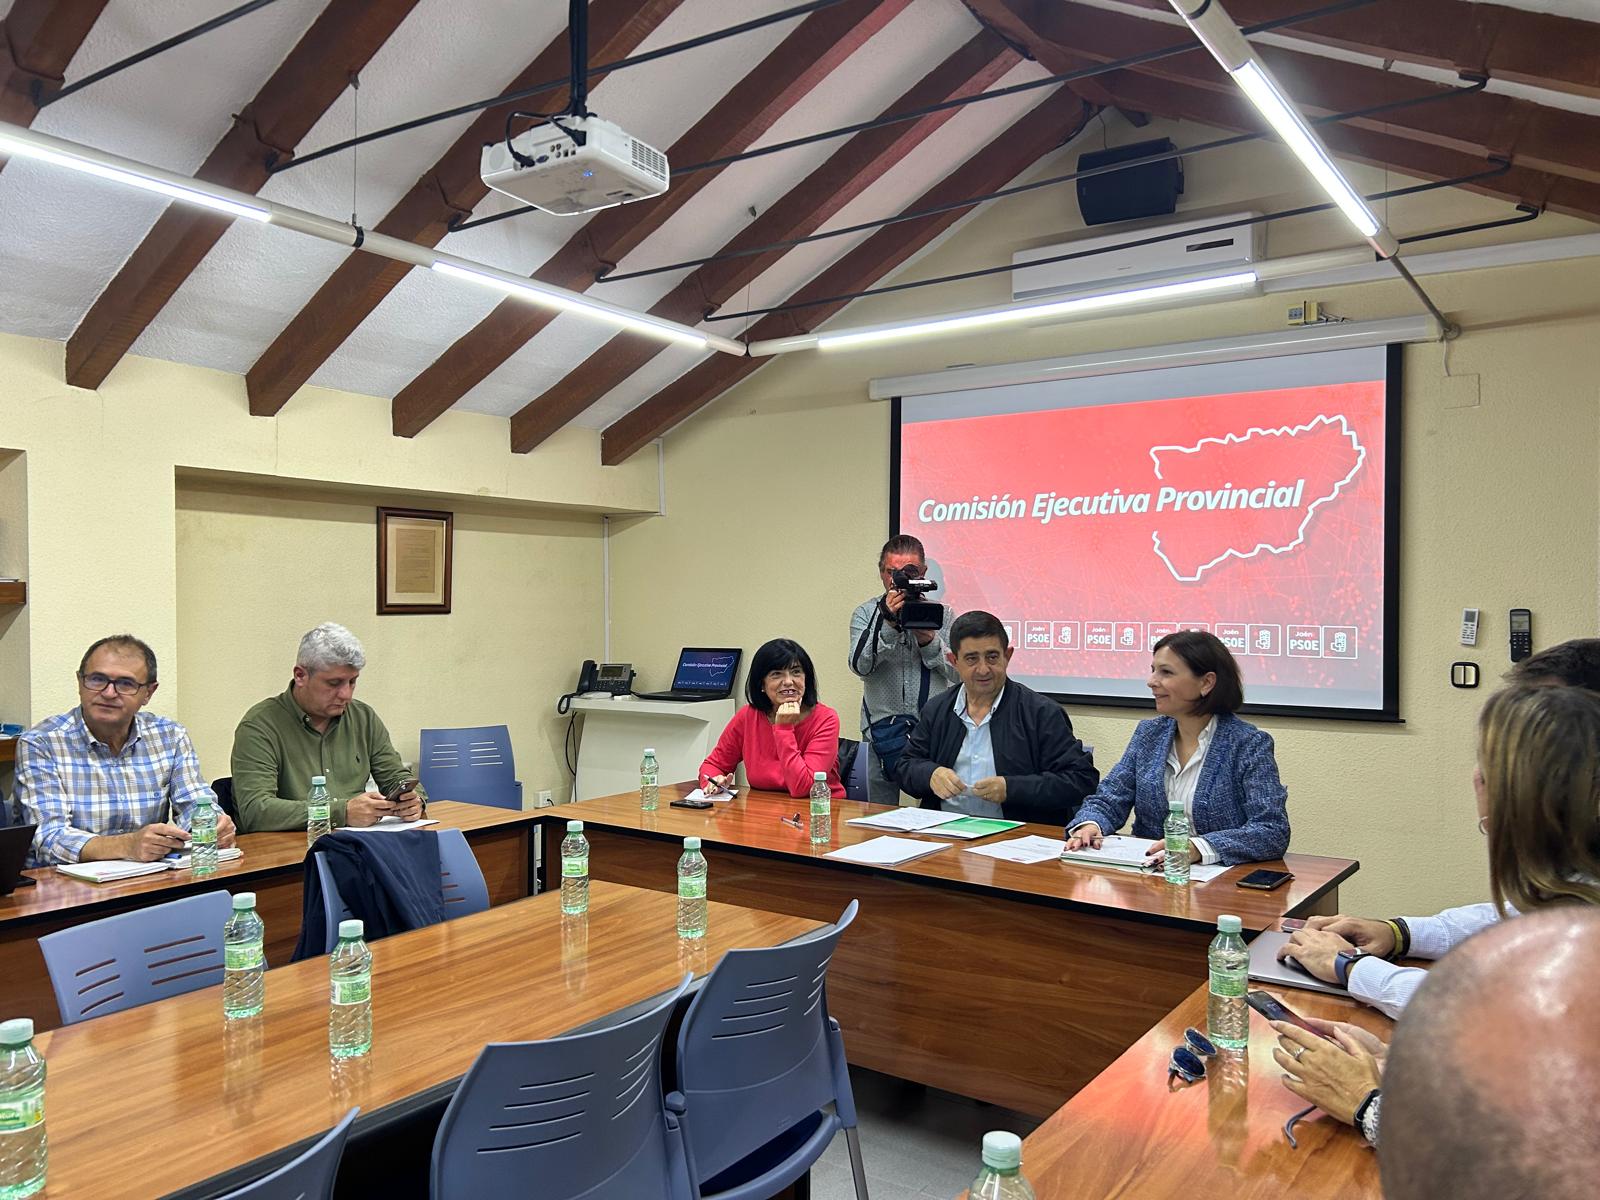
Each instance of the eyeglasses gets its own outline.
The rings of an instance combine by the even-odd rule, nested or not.
[[[118,695],[133,696],[142,689],[150,686],[155,681],[142,682],[126,677],[110,677],[100,673],[78,674],[82,686],[92,693],[101,693],[109,686],[113,686]]]
[[[1192,1026],[1184,1031],[1184,1043],[1173,1050],[1168,1066],[1168,1077],[1169,1085],[1173,1076],[1177,1076],[1187,1083],[1193,1083],[1206,1077],[1207,1069],[1204,1059],[1217,1056],[1218,1051],[1214,1044],[1203,1034]]]

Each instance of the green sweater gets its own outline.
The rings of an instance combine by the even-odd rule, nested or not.
[[[406,777],[405,765],[393,746],[387,729],[370,706],[353,698],[344,713],[330,721],[325,732],[319,733],[294,699],[292,682],[289,689],[250,708],[237,727],[232,753],[233,795],[240,815],[239,832],[301,829],[307,823],[307,799],[313,775],[324,775],[331,800],[331,818],[336,827],[347,823],[347,800],[364,792],[369,775],[384,793]]]

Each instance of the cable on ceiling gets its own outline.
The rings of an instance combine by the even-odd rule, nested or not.
[[[1037,89],[1071,83],[1116,71],[1133,68],[1200,49],[1197,43],[1189,41],[1072,71],[948,100],[860,122],[694,164],[672,167],[673,177],[721,167],[756,158],[899,123],[988,100],[1008,97]],[[1245,35],[1266,32],[1368,6],[1377,0],[1339,0],[1324,7],[1243,27]],[[457,233],[538,210],[533,205],[523,205],[478,219],[468,220],[452,219],[449,231]]]

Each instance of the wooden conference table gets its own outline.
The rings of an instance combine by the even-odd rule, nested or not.
[[[279,1164],[336,1123],[353,1105],[361,1108],[346,1155],[347,1195],[394,1194],[368,1191],[356,1140],[403,1120],[406,1109],[441,1103],[487,1042],[548,1038],[568,1032],[675,987],[687,972],[707,973],[729,948],[778,945],[818,929],[817,922],[712,903],[704,941],[683,943],[675,934],[676,900],[660,893],[594,883],[587,916],[564,921],[555,895],[532,898],[373,943],[374,1049],[364,1058],[334,1063],[327,1048],[328,966],[325,956],[267,971],[264,1013],[254,1019],[225,1021],[219,986],[53,1030],[38,1040],[49,1067],[50,1196],[215,1197]],[[412,1156],[402,1190],[425,1195],[430,1132],[386,1153]]]
[[[861,900],[861,913],[832,959],[828,989],[830,1012],[842,1022],[851,1063],[1043,1117],[1059,1107],[1162,1019],[1206,977],[1205,951],[1220,913],[1239,914],[1247,934],[1275,927],[1281,918],[1336,911],[1338,885],[1359,867],[1353,860],[1290,854],[1283,863],[1259,864],[1293,871],[1296,879],[1274,892],[1243,891],[1233,884],[1256,865],[1235,867],[1207,884],[1177,889],[1155,876],[1051,862],[1026,866],[963,852],[963,847],[1031,834],[1060,838],[1060,827],[1030,825],[893,867],[861,866],[822,857],[828,851],[884,833],[845,824],[849,818],[888,810],[883,806],[835,800],[831,844],[813,848],[805,827],[807,802],[779,794],[749,791],[708,811],[669,808],[693,785],[662,786],[659,809],[644,813],[634,792],[537,811],[545,826],[544,870],[557,862],[567,820],[582,819],[591,848],[590,877],[672,892],[681,838],[700,835],[708,858],[713,899],[824,921],[834,921],[852,898]],[[802,829],[780,819],[798,813]]]
[[[39,881],[36,886],[19,888],[0,899],[0,986],[6,1014],[32,1016],[38,1029],[55,1028],[61,1021],[37,940],[42,936],[64,927],[219,888],[232,892],[254,890],[267,933],[265,952],[270,966],[287,964],[298,936],[302,912],[302,868],[307,842],[303,831],[244,834],[237,839],[244,857],[221,865],[215,874],[197,880],[188,870],[170,871],[109,884],[82,883],[46,867],[23,872]],[[435,829],[458,828],[466,834],[486,880],[492,906],[531,895],[534,881],[531,837],[536,813],[437,800],[429,804],[428,815],[439,822]]]
[[[1233,1200],[1279,1200],[1286,1196],[1348,1200],[1380,1196],[1377,1159],[1355,1130],[1319,1113],[1295,1127],[1298,1149],[1290,1147],[1282,1132],[1286,1120],[1307,1105],[1281,1085],[1282,1071],[1271,1055],[1278,1037],[1260,1015],[1252,1013],[1249,1051],[1208,1061],[1208,1078],[1194,1085],[1168,1084],[1166,1070],[1172,1049],[1182,1043],[1185,1027],[1206,1027],[1207,988],[1204,984],[1024,1141],[1024,1172],[1041,1198],[1070,1197],[1074,1200],[1188,1200],[1192,1197],[1226,1196]],[[1388,1039],[1393,1023],[1377,1012],[1345,998],[1271,987],[1265,989],[1303,1016],[1349,1021]]]

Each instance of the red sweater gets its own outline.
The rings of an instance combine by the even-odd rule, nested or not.
[[[726,727],[718,742],[700,769],[700,778],[731,773],[742,759],[749,784],[753,789],[785,792],[800,799],[809,795],[815,771],[826,771],[832,797],[843,799],[846,793],[837,773],[839,718],[834,710],[820,703],[797,725],[774,725],[764,713],[748,705],[740,709]]]

